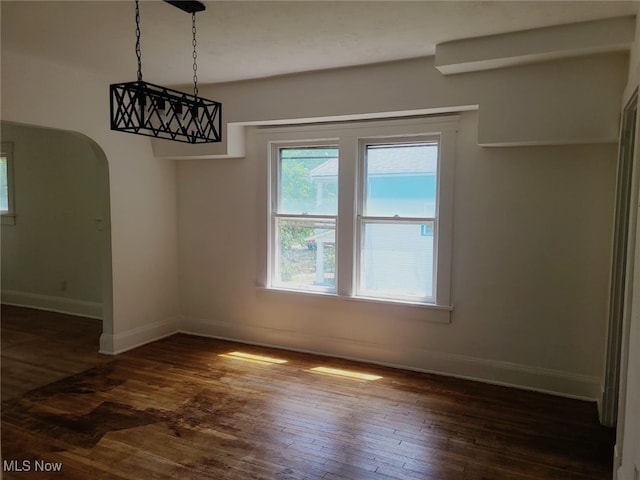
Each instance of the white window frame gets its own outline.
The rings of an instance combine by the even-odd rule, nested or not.
[[[360,139],[359,143],[358,168],[358,182],[359,186],[357,201],[356,243],[358,247],[355,258],[355,293],[356,297],[371,298],[378,300],[403,301],[431,304],[435,302],[437,292],[436,261],[433,262],[432,270],[433,286],[433,294],[429,297],[421,297],[393,295],[387,296],[383,295],[373,296],[365,292],[361,285],[362,277],[362,268],[364,248],[364,223],[392,223],[403,224],[412,223],[416,224],[433,223],[433,236],[434,240],[433,251],[434,260],[438,259],[438,232],[439,184],[436,185],[436,210],[433,217],[404,217],[400,216],[388,217],[365,216],[365,210],[367,190],[367,147],[378,145],[390,145],[423,144],[434,143],[438,145],[437,180],[440,176],[440,136],[429,135],[419,136]]]
[[[333,140],[318,140],[310,142],[293,141],[289,142],[275,142],[271,143],[270,159],[269,164],[270,191],[269,238],[269,246],[268,265],[269,279],[268,284],[274,288],[295,291],[312,292],[335,293],[336,288],[327,286],[316,286],[305,288],[297,288],[283,284],[278,281],[280,277],[279,266],[276,260],[279,256],[279,242],[277,236],[277,223],[279,219],[322,220],[334,220],[337,238],[338,215],[304,214],[293,214],[281,213],[279,202],[280,197],[279,186],[279,167],[280,149],[291,148],[337,147],[337,139]],[[336,267],[336,282],[338,272]]]
[[[258,187],[258,202],[264,215],[260,214],[261,224],[259,238],[265,238],[258,246],[258,287],[265,290],[296,291],[274,284],[272,275],[274,264],[274,202],[277,198],[276,181],[274,166],[279,148],[293,146],[310,146],[337,145],[339,150],[338,199],[338,212],[336,228],[336,287],[335,292],[305,290],[304,293],[335,296],[339,298],[436,308],[451,309],[451,277],[453,206],[456,135],[459,117],[455,115],[340,123],[270,127],[256,127],[252,134],[251,151],[256,157],[265,159],[259,177],[264,179],[265,188]],[[358,275],[357,246],[360,239],[358,214],[362,203],[361,170],[362,147],[366,142],[391,143],[409,139],[438,139],[437,223],[434,227],[434,297],[428,301],[422,300],[358,296]]]
[[[2,225],[15,225],[16,221],[14,196],[13,157],[14,146],[12,142],[0,142],[0,156],[7,158],[7,189],[8,211],[3,211],[0,215]]]

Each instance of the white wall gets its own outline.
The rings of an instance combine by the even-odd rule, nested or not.
[[[634,276],[627,278],[628,283],[632,281],[631,312],[629,323],[623,326],[623,343],[621,373],[621,384],[618,415],[616,454],[614,466],[616,480],[638,480],[640,472],[640,292],[640,218],[637,217],[640,211],[640,199],[631,199],[636,202],[631,211],[631,215],[639,219],[635,236],[636,240],[634,266]],[[636,40],[631,52],[628,81],[621,104],[625,105],[635,90],[640,87],[640,22],[636,22]],[[634,167],[637,176],[640,166],[640,140],[636,126],[636,137]],[[636,123],[640,126],[640,117]]]
[[[606,138],[617,136],[619,105],[627,70],[626,55],[611,54],[443,78],[430,72],[433,63],[416,61],[248,82],[256,91],[243,84],[220,87],[238,121],[311,117],[361,114],[364,104],[370,112],[449,106],[479,104],[480,111],[463,113],[458,136],[454,204],[453,312],[451,324],[425,322],[420,311],[409,307],[386,307],[345,300],[271,293],[256,289],[256,249],[262,248],[259,220],[265,202],[255,192],[264,190],[260,162],[265,162],[264,153],[250,151],[246,159],[180,161],[178,166],[180,290],[185,331],[338,355],[509,384],[596,400],[600,395],[607,316],[607,302],[616,157],[616,143],[531,147],[485,148],[477,146],[479,124],[487,114],[495,120],[484,127],[495,132],[496,143],[559,143],[594,141],[597,129]],[[605,98],[590,99],[587,79],[597,78]],[[378,89],[385,78],[388,95]]]
[[[392,115],[396,112],[419,112],[456,109],[461,106],[480,106],[480,115],[477,141],[484,145],[511,145],[616,142],[618,133],[619,97],[626,80],[628,53],[618,52],[457,75],[443,76],[435,66],[433,57],[422,58],[375,65],[200,87],[201,95],[223,102],[224,121],[233,124],[223,129],[225,141],[229,136],[231,143],[191,145],[187,146],[163,140],[154,140],[154,150],[157,156],[180,157],[234,154],[237,131],[231,128],[238,123],[297,121],[309,119],[380,115]]]
[[[256,290],[259,204],[258,154],[241,160],[187,161],[179,162],[176,188],[176,164],[154,158],[149,140],[108,130],[108,85],[113,79],[2,50],[2,119],[82,133],[97,143],[108,161],[110,182],[112,303],[101,345],[105,351],[119,351],[179,329],[365,359],[596,399],[599,395],[606,321],[606,306],[616,149],[614,144],[483,149],[476,142],[506,144],[585,142],[616,139],[621,92],[627,73],[627,54],[602,55],[445,77],[435,71],[432,58],[200,88],[203,95],[223,100],[229,122],[277,121],[435,109],[455,109],[462,105],[480,105],[479,112],[463,113],[458,142],[454,220],[453,313],[450,325],[422,321],[419,310],[321,298],[271,294]],[[160,154],[169,153],[164,143],[155,146]]]
[[[96,150],[107,158],[109,173],[111,226],[111,259],[106,259],[113,281],[109,284],[113,299],[105,298],[105,332],[101,339],[101,349],[106,352],[117,352],[175,331],[179,317],[179,308],[177,282],[177,234],[175,164],[153,158],[150,142],[146,138],[109,131],[109,85],[111,78],[6,51],[2,49],[2,120],[31,125],[49,127],[83,134],[96,143]]]
[[[100,196],[100,184],[107,179],[99,177],[100,168],[90,144],[78,137],[62,131],[2,123],[2,141],[13,143],[13,182],[17,219],[14,225],[2,225],[2,302],[12,304],[49,309],[102,319],[102,257],[104,253],[103,238],[109,232],[99,231],[97,219],[106,217],[103,207],[106,203]]]

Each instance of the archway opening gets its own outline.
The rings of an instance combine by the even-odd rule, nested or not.
[[[2,303],[45,311],[93,319],[101,322],[101,334],[113,334],[113,311],[110,208],[108,163],[104,152],[96,142],[80,133],[2,121],[2,145],[11,147],[11,168],[7,170],[8,196],[12,204],[10,218],[3,218],[2,233]],[[100,346],[97,342],[92,348],[97,352]]]

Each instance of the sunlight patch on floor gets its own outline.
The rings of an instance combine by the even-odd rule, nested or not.
[[[310,369],[311,372],[335,376],[360,380],[373,381],[378,380],[382,378],[381,376],[357,372],[349,370],[332,368],[328,367],[315,367]]]
[[[273,364],[282,364],[287,363],[287,360],[271,357],[247,353],[245,352],[236,351],[224,354],[219,354],[220,357],[229,358],[246,361],[246,362],[264,364],[264,365]]]

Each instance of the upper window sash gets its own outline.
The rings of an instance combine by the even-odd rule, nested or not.
[[[275,212],[280,214],[307,215],[336,215],[338,208],[338,149],[336,145],[293,146],[277,146],[276,165],[276,193]]]
[[[269,214],[309,214],[312,212],[296,211],[287,211],[287,206],[283,205],[282,198],[283,194],[282,187],[282,175],[280,157],[281,150],[291,151],[297,149],[326,149],[335,148],[337,154],[337,139],[327,140],[315,139],[311,139],[307,141],[295,140],[272,141],[268,142],[269,153],[267,175],[270,180],[267,193],[270,200],[269,204]]]
[[[359,157],[360,169],[359,214],[368,217],[420,218],[435,218],[437,214],[438,185],[437,180],[439,173],[439,143],[437,137],[429,136],[425,137],[411,137],[404,139],[393,137],[386,139],[379,139],[375,142],[362,140]]]

